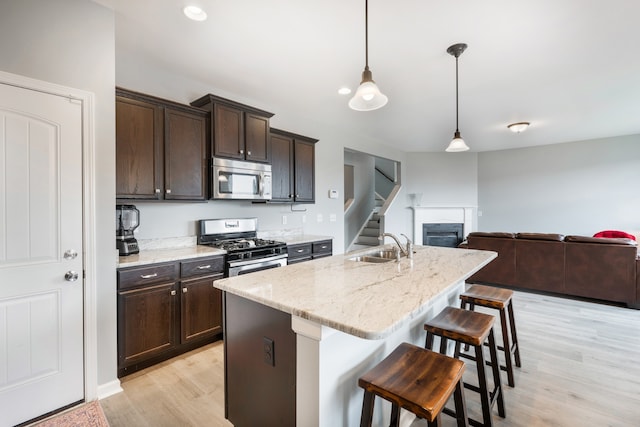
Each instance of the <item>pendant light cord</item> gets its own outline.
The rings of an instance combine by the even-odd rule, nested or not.
[[[368,63],[368,0],[365,0],[365,70],[369,70]]]
[[[459,132],[458,121],[458,103],[459,105],[458,98],[458,56],[460,55],[456,55],[456,103],[456,132]]]

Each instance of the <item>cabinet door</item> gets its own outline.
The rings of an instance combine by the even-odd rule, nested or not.
[[[219,104],[214,104],[213,111],[213,152],[215,156],[236,159],[244,159],[244,114],[242,110]]]
[[[118,362],[119,368],[144,361],[171,349],[176,345],[177,338],[176,321],[178,296],[177,296],[175,283],[165,283],[133,290],[123,291],[118,292]]]
[[[251,161],[268,163],[270,159],[269,140],[269,132],[270,128],[269,123],[269,118],[246,112],[245,115],[245,142],[246,152],[245,154],[246,160]]]
[[[125,199],[158,199],[162,197],[161,189],[163,188],[162,175],[162,133],[162,115],[161,108],[156,105],[123,97],[116,97],[116,198]]]
[[[295,186],[295,201],[302,202],[315,202],[315,187],[314,183],[315,167],[315,145],[309,142],[296,140],[294,145],[295,165]]]
[[[272,201],[293,201],[293,139],[285,136],[275,134],[271,134],[271,154],[272,176]]]
[[[202,278],[181,281],[181,343],[185,343],[209,337],[222,332],[222,291],[213,287],[214,280],[221,279],[224,274],[219,274]]]
[[[165,191],[164,198],[168,200],[206,200],[207,195],[206,188],[207,171],[206,128],[207,123],[205,116],[172,109],[167,107],[164,114],[165,136]]]

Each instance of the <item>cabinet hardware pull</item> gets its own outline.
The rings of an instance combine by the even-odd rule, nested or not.
[[[143,279],[147,279],[156,277],[159,275],[156,273],[152,273],[154,274],[144,275],[139,276]]]
[[[211,265],[202,265],[200,266],[199,266],[196,268],[200,270],[207,269],[211,268]]]
[[[247,155],[251,156],[249,155],[251,155],[251,151],[247,151]]]
[[[298,248],[297,253],[301,253],[304,252],[304,249],[299,249]]]
[[[166,192],[167,194],[171,194],[171,189],[167,189]]]
[[[173,289],[170,293],[170,295],[175,296],[176,295],[176,291],[174,290]]]
[[[240,149],[239,152],[240,154],[244,154],[244,150],[242,149]]]
[[[183,293],[187,293],[188,291],[189,290],[185,287],[181,289],[183,290],[182,291]]]
[[[159,188],[156,188],[155,191],[155,193],[160,193],[161,192]]]
[[[298,198],[299,198],[299,194],[296,194],[295,197]]]

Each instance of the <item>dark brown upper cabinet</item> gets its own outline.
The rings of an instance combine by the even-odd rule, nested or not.
[[[207,199],[207,151],[208,111],[116,87],[116,198],[130,200],[169,200],[202,201]]]
[[[210,111],[211,117],[212,152],[213,156],[218,157],[265,163],[270,163],[270,146],[269,142],[270,128],[269,120],[274,114],[210,94],[208,94],[190,103],[191,105]]]
[[[271,158],[272,170],[272,202],[284,202],[315,203],[315,144],[318,140],[278,129],[271,128],[271,146],[272,154]]]

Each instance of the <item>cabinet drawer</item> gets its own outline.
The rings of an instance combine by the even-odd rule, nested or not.
[[[180,262],[180,277],[185,278],[219,273],[224,271],[224,256],[217,256],[215,257],[201,258]]]
[[[288,246],[288,253],[289,259],[308,258],[311,256],[312,250],[312,243],[304,244],[292,245]]]
[[[118,288],[121,289],[129,288],[141,285],[145,285],[164,282],[175,281],[178,273],[178,267],[177,263],[173,262],[172,263],[156,264],[150,266],[134,267],[119,269],[117,273],[118,277]]]
[[[312,251],[314,255],[319,254],[317,255],[322,255],[331,254],[332,252],[332,240],[326,240],[324,241],[314,242],[312,245]]]

